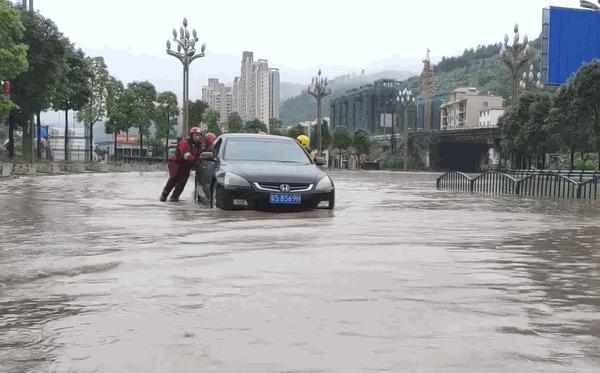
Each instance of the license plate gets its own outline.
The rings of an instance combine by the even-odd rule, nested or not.
[[[271,194],[270,197],[270,203],[273,204],[286,204],[293,205],[300,204],[301,202],[301,195],[299,194],[281,194],[277,193],[279,194]]]

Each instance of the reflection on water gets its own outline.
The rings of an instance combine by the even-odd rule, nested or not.
[[[475,372],[591,372],[600,371],[600,228],[597,202],[478,196],[435,191],[435,175],[376,172],[333,173],[337,190],[336,210],[283,213],[214,211],[192,203],[188,184],[187,200],[177,204],[157,202],[165,177],[162,173],[90,174],[1,181],[0,195],[0,372],[382,372],[414,371]]]

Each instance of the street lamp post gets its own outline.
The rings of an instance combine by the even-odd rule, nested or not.
[[[540,89],[544,87],[541,81],[541,73],[534,74],[534,67],[532,63],[529,68],[529,73],[523,71],[522,79],[520,80],[519,87],[523,90]]]
[[[600,6],[597,5],[592,3],[592,2],[584,0],[580,0],[580,5],[581,7],[597,11],[600,11]],[[600,2],[600,0],[599,0],[599,4]]]
[[[515,23],[513,42],[509,45],[509,36],[505,35],[504,41],[500,53],[501,61],[511,70],[512,97],[511,106],[516,109],[518,103],[518,93],[520,72],[523,66],[533,59],[535,56],[535,52],[529,47],[528,38],[526,35],[521,43],[520,38],[518,25]]]
[[[166,43],[167,50],[167,54],[176,58],[182,63],[183,67],[183,129],[182,127],[183,136],[186,136],[189,131],[189,107],[188,103],[189,99],[189,67],[192,62],[197,59],[205,56],[205,44],[202,44],[200,53],[196,53],[195,45],[198,40],[196,29],[193,29],[191,35],[187,27],[188,25],[186,17],[183,20],[183,26],[181,26],[178,34],[176,29],[173,29],[173,40],[177,45],[177,51],[171,50],[171,43],[168,39]]]
[[[401,105],[403,109],[403,135],[404,148],[403,167],[404,171],[408,171],[408,158],[409,154],[408,147],[408,108],[410,104],[414,103],[414,97],[411,90],[407,90],[406,88],[403,90],[398,92],[397,100]]]
[[[321,77],[321,71],[319,68],[317,77],[312,77],[311,84],[308,88],[308,93],[316,98],[317,104],[317,155],[322,157],[322,99],[327,95],[331,94],[331,90],[328,85],[328,79]]]

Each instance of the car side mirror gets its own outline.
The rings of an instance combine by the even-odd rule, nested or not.
[[[202,152],[200,155],[200,160],[213,161],[215,160],[214,154],[211,152]]]
[[[321,157],[315,157],[314,160],[316,165],[321,166],[325,165],[327,162],[325,158]]]

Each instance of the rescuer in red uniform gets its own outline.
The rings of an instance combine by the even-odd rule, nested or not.
[[[188,139],[181,140],[177,145],[174,155],[170,157],[168,166],[169,174],[169,178],[161,194],[160,201],[164,202],[167,198],[172,190],[170,201],[175,202],[179,201],[179,197],[184,189],[190,174],[190,171],[195,164],[204,148],[203,143],[203,137],[200,128],[194,127],[190,129]]]

